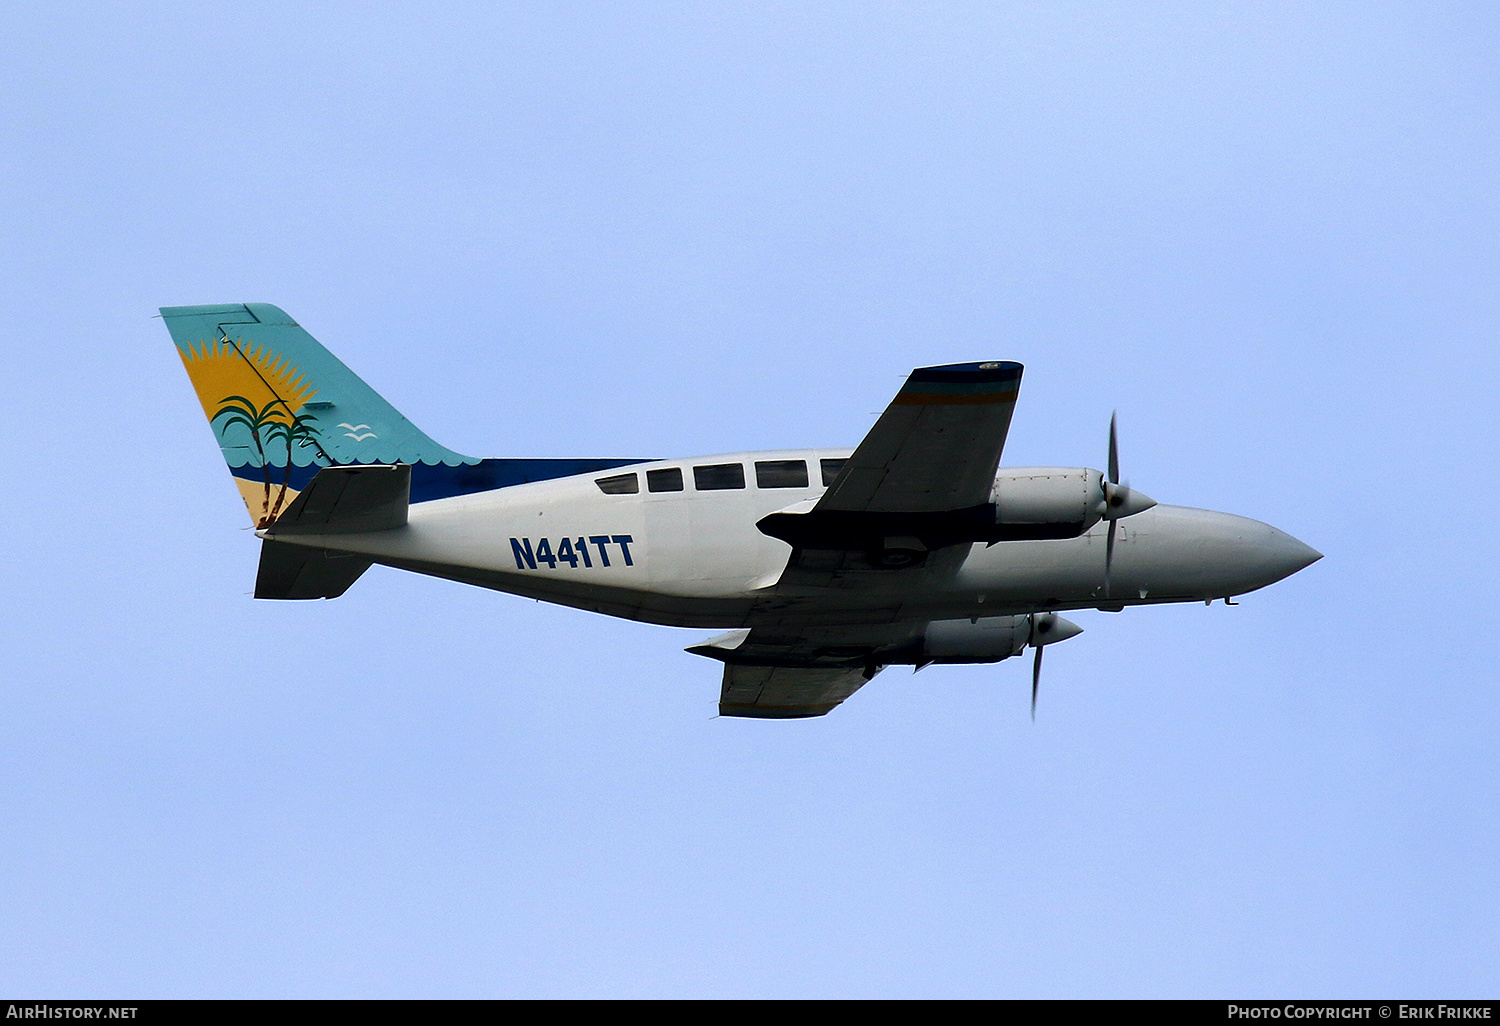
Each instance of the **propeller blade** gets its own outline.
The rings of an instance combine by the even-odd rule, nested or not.
[[[1116,425],[1117,411],[1112,411],[1109,435],[1108,461],[1109,481],[1118,485],[1120,480],[1117,440],[1117,429]]]
[[[1035,722],[1037,700],[1041,667],[1044,646],[1036,645],[1035,650],[1032,678],[1031,713],[1031,719]]]
[[[1110,520],[1107,532],[1105,573],[1104,584],[1104,594],[1106,598],[1110,598],[1112,560],[1117,522],[1116,520]]]

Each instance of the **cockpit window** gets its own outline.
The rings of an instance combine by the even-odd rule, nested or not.
[[[804,488],[808,486],[808,474],[806,462],[802,460],[777,460],[773,461],[755,461],[756,484],[760,488]]]
[[[682,491],[684,488],[682,470],[676,467],[647,471],[647,483],[649,492],[663,492]]]
[[[639,481],[637,473],[629,473],[598,479],[596,479],[596,484],[604,494],[635,494],[639,492]]]
[[[744,468],[741,463],[698,466],[693,467],[695,487],[698,491],[735,489],[742,489],[746,486]]]
[[[847,462],[847,458],[825,458],[820,460],[823,485],[830,487]]]

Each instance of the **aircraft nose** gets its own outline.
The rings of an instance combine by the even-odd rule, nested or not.
[[[1294,537],[1271,526],[1245,518],[1235,517],[1226,526],[1234,537],[1237,558],[1229,561],[1247,582],[1258,588],[1283,579],[1303,569],[1322,558],[1322,554]]]
[[[1144,529],[1164,541],[1162,572],[1155,586],[1158,590],[1217,597],[1247,593],[1284,579],[1322,558],[1322,554],[1294,537],[1267,524],[1236,515],[1205,510],[1159,506],[1145,516],[1153,519]]]
[[[1322,558],[1323,554],[1290,535],[1273,528],[1271,528],[1272,538],[1266,546],[1268,557],[1278,571],[1277,580],[1289,576],[1303,569]]]

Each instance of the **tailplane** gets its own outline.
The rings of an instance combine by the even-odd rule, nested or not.
[[[256,598],[281,599],[335,598],[343,594],[371,564],[370,559],[345,551],[331,550],[317,544],[320,537],[395,530],[407,524],[411,475],[410,465],[336,466],[323,469],[265,532],[255,592]],[[289,536],[302,536],[297,545],[280,540]]]

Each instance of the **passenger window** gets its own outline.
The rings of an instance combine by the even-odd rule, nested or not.
[[[635,494],[639,492],[639,481],[636,473],[628,473],[595,480],[596,484],[604,494]]]
[[[845,465],[847,458],[825,458],[820,460],[823,485],[826,487],[831,485]]]
[[[758,488],[804,488],[808,486],[808,475],[806,462],[802,460],[780,460],[776,461],[755,461],[756,480]]]
[[[734,489],[745,489],[745,477],[743,465],[738,463],[717,465],[695,466],[693,470],[696,489],[700,491]]]
[[[680,491],[684,490],[683,477],[681,468],[674,467],[663,469],[647,471],[647,483],[649,492],[667,492]]]

